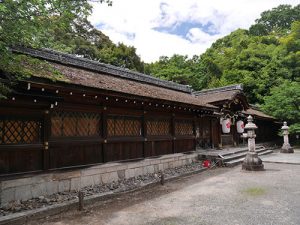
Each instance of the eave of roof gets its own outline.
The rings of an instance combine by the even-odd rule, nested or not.
[[[275,120],[275,118],[271,116],[266,114],[259,110],[251,108],[250,108],[245,111],[243,111],[244,114],[256,116],[262,118],[271,120]]]
[[[205,103],[219,106],[225,104],[223,103],[228,103],[228,101],[232,101],[236,99],[236,98],[240,98],[243,102],[243,106],[245,109],[249,108],[249,105],[245,96],[243,92],[243,88],[242,84],[236,84],[238,85],[233,85],[216,88],[210,89],[194,92],[192,93],[195,95],[202,101]]]
[[[65,77],[67,81],[65,83],[94,88],[102,90],[107,90],[115,92],[138,96],[155,99],[180,103],[214,109],[218,108],[213,105],[201,102],[196,96],[186,93],[157,86],[139,82],[132,80],[124,79],[106,74],[64,65],[56,63],[51,62],[49,63]]]

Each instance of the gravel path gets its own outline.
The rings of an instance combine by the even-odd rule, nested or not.
[[[266,171],[254,172],[246,172],[241,170],[241,165],[231,169],[225,168],[219,168],[185,178],[170,182],[163,186],[158,186],[125,195],[116,199],[100,202],[84,212],[77,212],[75,211],[41,221],[33,221],[28,224],[33,225],[39,224],[50,225],[57,225],[68,224],[77,225],[82,224],[89,225],[93,224],[102,225],[184,225],[190,224],[193,225],[265,225],[300,225],[300,165],[265,163]]]

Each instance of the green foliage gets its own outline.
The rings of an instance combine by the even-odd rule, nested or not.
[[[269,95],[264,97],[264,103],[261,108],[267,113],[277,118],[288,121],[291,125],[291,132],[300,132],[300,82],[291,82],[286,80],[280,85],[272,88]]]
[[[99,61],[117,66],[131,69],[136,71],[143,72],[144,70],[144,64],[136,53],[136,49],[131,46],[127,46],[124,44],[120,43],[116,45],[105,35],[100,31],[96,29],[85,19],[80,19],[67,30],[56,29],[49,31],[51,35],[55,39],[46,47],[78,55],[91,59]]]
[[[294,81],[299,81],[300,73],[300,57],[300,21],[292,22],[298,14],[291,18],[289,31],[286,24],[276,23],[276,19],[281,17],[274,17],[270,23],[275,27],[271,33],[265,32],[264,35],[257,36],[246,30],[236,30],[229,35],[216,41],[201,57],[200,63],[202,64],[202,68],[206,68],[202,72],[202,77],[207,77],[207,82],[206,86],[211,88],[238,83],[243,83],[247,97],[251,103],[263,103],[263,96],[270,94],[270,88],[277,86],[285,80]],[[293,14],[288,10],[299,10],[299,6],[293,7],[277,7],[282,11],[287,10],[292,16]],[[258,20],[259,23],[264,23],[268,24],[265,13],[261,14],[265,16]],[[273,15],[272,10],[268,13]],[[257,23],[256,25],[263,26]],[[284,31],[287,34],[283,35]]]
[[[300,5],[293,7],[289,5],[281,5],[276,8],[263,12],[255,24],[251,26],[249,30],[239,29],[213,43],[211,47],[199,57],[195,56],[195,60],[188,59],[186,56],[175,55],[171,57],[161,57],[159,61],[146,66],[146,72],[167,80],[172,80],[180,83],[192,85],[194,89],[210,88],[239,83],[243,83],[245,92],[250,103],[263,105],[265,112],[281,120],[286,120],[291,124],[290,128],[291,132],[300,132],[300,124],[299,120],[300,116],[299,102],[300,80]]]
[[[145,68],[145,72],[149,74],[153,74],[155,76],[165,80],[170,80],[182,84],[187,85],[191,85],[194,89],[198,89],[203,88],[202,83],[203,77],[199,76],[201,68],[200,69],[199,57],[195,56],[190,59],[187,56],[177,55],[176,54],[169,58],[165,56],[160,58],[158,62],[147,64]]]
[[[123,43],[119,43],[118,45],[105,46],[104,48],[100,49],[99,50],[99,54],[97,58],[103,62],[117,66],[121,67],[126,68],[140,72],[144,72],[144,64],[136,53],[136,49],[135,48],[131,46],[127,46]]]
[[[79,55],[88,58],[112,64],[117,66],[126,67],[138,71],[144,71],[144,64],[136,53],[136,48],[122,44],[114,45],[109,38],[100,31],[96,29],[88,22],[87,18],[91,13],[92,8],[90,0],[26,0],[6,0],[0,2],[0,53],[1,69],[6,73],[14,74],[14,78],[18,80],[27,76],[38,73],[39,70],[34,71],[32,66],[28,72],[28,68],[19,68],[28,62],[28,58],[22,62],[13,57],[8,47],[19,45],[28,46],[39,48],[44,47]],[[0,80],[0,98],[5,97],[9,90],[9,84]],[[33,63],[31,58],[31,65],[36,67],[45,69],[44,64],[40,61]],[[52,73],[54,81],[60,75],[55,71],[46,71]],[[96,0],[92,2],[104,2],[111,6],[111,0]],[[20,63],[14,65],[11,63]]]
[[[13,75],[15,79],[15,81],[21,80],[25,78],[28,78],[34,75],[40,77],[47,78],[53,81],[67,81],[67,80],[62,73],[49,63],[49,62],[38,59],[23,55],[13,55],[7,63],[0,62],[0,70],[5,71],[4,73],[11,75]]]
[[[88,0],[46,0],[4,0],[0,5],[0,35],[1,45],[9,46],[17,44],[28,45],[37,47],[45,45],[53,41],[53,37],[48,34],[55,28],[56,29],[64,31],[70,28],[71,25],[77,21],[86,18],[90,15],[92,8]]]
[[[283,33],[283,34],[289,31],[292,23],[296,21],[300,21],[300,5],[293,7],[290,5],[279,5],[278,7],[271,9],[273,10],[268,10],[262,13],[260,18],[256,20],[256,24],[252,25],[249,30],[252,35],[265,35],[269,34],[273,32],[278,34]]]
[[[78,1],[72,0],[6,0],[0,2],[0,60],[2,65],[2,70],[7,71],[14,67],[10,65],[14,62],[11,52],[9,51],[9,47],[19,45],[38,47],[50,45],[49,43],[53,42],[53,37],[49,34],[53,29],[65,31],[70,28],[74,22],[81,18],[86,18],[91,12],[91,6],[87,0]],[[5,97],[9,89],[9,84],[1,82],[0,85],[0,97]],[[21,73],[16,73],[14,77],[17,81],[20,77]],[[18,67],[20,66],[16,65],[14,66]]]

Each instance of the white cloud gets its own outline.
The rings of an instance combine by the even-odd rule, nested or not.
[[[160,56],[165,55],[170,56],[174,54],[185,54],[191,56],[195,54],[199,55],[203,52],[217,39],[228,34],[238,28],[243,28],[247,29],[263,11],[276,7],[280,4],[290,4],[294,5],[299,4],[297,0],[225,0],[184,0],[113,0],[113,6],[109,7],[104,4],[95,4],[93,13],[89,20],[95,25],[101,24],[101,30],[115,43],[122,42],[126,44],[135,46],[137,52],[145,62],[149,62],[157,60]],[[154,30],[154,28],[175,26],[184,22],[191,22],[204,24],[210,24],[209,31],[218,34],[212,35],[206,33],[198,27],[192,27],[185,36],[165,33]]]

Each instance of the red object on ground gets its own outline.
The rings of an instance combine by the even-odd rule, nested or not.
[[[208,168],[211,166],[211,161],[209,160],[204,160],[202,166]]]

